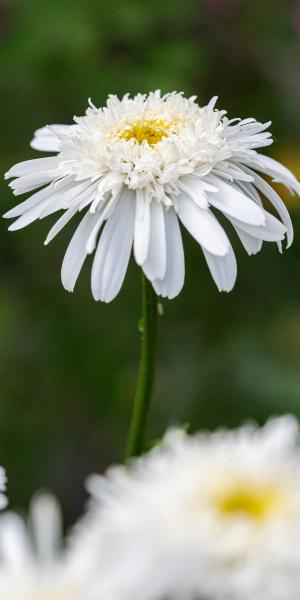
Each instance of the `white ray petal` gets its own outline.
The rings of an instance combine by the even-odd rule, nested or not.
[[[42,203],[45,200],[55,193],[55,189],[51,186],[47,186],[47,187],[35,193],[23,202],[17,205],[4,214],[4,218],[12,218],[17,217],[23,215],[27,211]]]
[[[33,498],[30,509],[30,522],[37,552],[39,557],[44,563],[51,562],[57,555],[57,553],[60,549],[60,540],[62,536],[62,517],[59,504],[55,497],[49,494],[44,493],[40,493]]]
[[[230,217],[229,220],[240,229],[253,236],[261,240],[266,241],[275,242],[282,241],[286,234],[286,227],[275,217],[266,211],[264,211],[266,220],[265,225],[260,227],[247,224],[237,220]]]
[[[61,209],[72,208],[75,200],[77,210],[81,200],[81,193],[90,186],[89,182],[82,184],[77,184],[66,182],[65,185],[57,189],[53,186],[49,186],[40,191],[35,194],[25,202],[6,213],[5,218],[10,217],[21,212],[21,216],[8,228],[11,231],[20,229],[31,223],[35,220],[44,218],[49,215]]]
[[[136,191],[136,210],[135,215],[134,238],[134,253],[135,259],[138,265],[142,265],[147,258],[150,238],[150,200],[144,189]]]
[[[94,298],[105,302],[109,302],[114,299],[120,290],[127,270],[129,260],[133,242],[134,228],[135,204],[135,194],[132,190],[125,189],[122,194],[113,213],[106,223],[99,241],[92,268],[91,285]]]
[[[237,164],[229,161],[224,162],[226,163],[219,162],[212,170],[212,175],[214,174],[224,179],[228,179],[230,181],[243,181],[250,182],[254,179],[249,175],[244,172]]]
[[[17,574],[19,570],[22,570],[31,566],[31,560],[33,556],[29,542],[26,528],[22,519],[18,514],[8,512],[0,517],[0,552],[2,560]]]
[[[42,210],[39,218],[44,218],[49,215],[54,213],[61,209],[67,209],[76,206],[78,211],[83,198],[86,198],[87,195],[91,203],[95,192],[95,187],[91,185],[89,180],[78,184],[74,182],[70,185],[69,189],[62,189],[58,187],[57,191],[53,195],[50,202],[45,203],[45,205]]]
[[[33,190],[49,183],[55,180],[58,175],[58,169],[54,169],[23,176],[16,179],[10,182],[9,186],[13,191],[14,195],[20,195],[24,193],[29,192]]]
[[[241,190],[244,193],[249,197],[261,207],[263,207],[263,203],[260,196],[258,191],[252,183],[239,181],[240,182],[236,182],[236,184]]]
[[[165,210],[166,250],[167,248],[167,263],[165,277],[161,280],[154,280],[152,283],[157,294],[171,299],[177,296],[180,292],[184,283],[185,273],[184,254],[181,234],[177,216],[172,207],[168,210]]]
[[[78,277],[87,255],[86,245],[88,239],[99,216],[91,213],[87,212],[81,221],[74,234],[70,242],[64,257],[62,265],[61,274],[62,284],[67,291],[73,291]]]
[[[15,231],[23,228],[30,224],[36,220],[38,220],[43,209],[45,207],[52,202],[52,198],[48,198],[48,200],[39,203],[27,211],[22,215],[8,227],[8,231]]]
[[[29,175],[50,170],[57,169],[60,161],[58,157],[48,157],[44,158],[29,160],[18,163],[11,168],[5,175],[5,179],[8,179],[12,177],[20,177]]]
[[[79,211],[81,211],[85,209],[90,203],[90,212],[97,212],[94,210],[92,210],[92,205],[98,197],[98,191],[97,189],[98,183],[97,181],[94,183],[81,194],[80,199]]]
[[[150,281],[153,281],[157,279],[163,279],[166,271],[166,238],[164,214],[165,210],[162,205],[162,204],[153,199],[150,208],[150,236],[147,260],[143,263],[142,267],[145,274]]]
[[[33,196],[4,215],[6,218],[14,216],[21,213],[21,215],[8,229],[12,231],[20,229],[31,223],[35,220],[44,218],[62,209],[74,208],[78,210],[83,197],[85,198],[87,193],[90,194],[89,201],[91,202],[95,191],[95,187],[89,183],[77,184],[67,182],[65,186],[56,188],[51,186],[47,187],[33,195]]]
[[[223,291],[227,292],[231,291],[234,286],[236,280],[237,272],[237,266],[235,256],[231,246],[228,252],[225,256],[218,256],[214,255],[202,248],[204,255],[212,276],[220,292]]]
[[[188,231],[196,240],[203,247],[210,252],[217,255],[223,256],[229,251],[230,243],[226,234],[212,213],[208,210],[204,210],[197,206],[191,199],[184,195],[182,195],[177,199],[178,215],[181,221]]]
[[[90,235],[87,241],[86,248],[88,254],[90,254],[94,251],[96,246],[98,233],[104,221],[108,220],[113,213],[119,199],[114,197],[109,200],[105,202],[102,206],[96,213],[99,218],[90,234]]]
[[[272,177],[274,181],[281,183],[294,191],[300,196],[300,183],[291,171],[286,167],[279,162],[274,159],[270,157],[265,155],[259,154],[257,161],[251,161],[251,167],[264,173]]]
[[[44,242],[45,245],[48,245],[52,240],[65,226],[72,218],[78,211],[77,207],[73,208],[67,210],[56,222],[50,230]]]
[[[214,110],[216,103],[218,99],[218,96],[213,96],[210,100],[208,104],[207,103],[206,108],[210,110]]]
[[[60,149],[60,143],[58,138],[55,134],[55,130],[66,126],[58,125],[53,125],[49,126],[45,126],[35,131],[34,136],[31,142],[30,141],[30,146],[34,149],[41,151],[58,152]]]
[[[183,193],[188,195],[196,204],[202,208],[206,209],[208,206],[208,204],[206,192],[209,191],[213,192],[218,190],[214,185],[192,175],[188,175],[180,178],[178,182],[178,187]]]
[[[258,238],[247,233],[239,228],[236,224],[232,222],[232,224],[237,233],[238,236],[248,255],[252,255],[256,254],[261,250],[263,241],[259,239]]]
[[[290,247],[293,241],[294,237],[293,227],[291,219],[288,211],[285,205],[279,196],[273,188],[261,177],[256,173],[250,169],[244,167],[248,173],[253,174],[255,186],[264,194],[275,208],[283,223],[286,228],[287,243],[287,247]]]
[[[257,204],[235,187],[222,181],[223,180],[212,177],[212,180],[218,188],[218,193],[208,193],[208,199],[210,204],[224,213],[246,223],[253,225],[263,225],[265,221],[264,212]]]

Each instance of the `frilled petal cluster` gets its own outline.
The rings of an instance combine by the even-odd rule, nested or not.
[[[198,106],[195,97],[187,98],[176,92],[163,96],[157,91],[148,95],[125,96],[121,99],[111,95],[104,108],[96,108],[91,102],[84,117],[74,118],[74,124],[68,126],[54,125],[37,130],[31,145],[37,150],[56,153],[52,156],[27,161],[17,164],[6,173],[6,178],[14,178],[10,185],[15,195],[36,191],[29,198],[5,214],[6,218],[17,218],[9,229],[16,230],[58,211],[63,213],[51,229],[44,243],[49,243],[78,212],[82,216],[68,247],[62,265],[62,284],[72,292],[86,257],[95,251],[92,268],[91,286],[94,299],[109,302],[117,295],[123,283],[132,249],[136,261],[152,284],[158,295],[172,299],[181,291],[184,282],[185,268],[180,223],[199,244],[216,285],[220,291],[230,291],[235,283],[237,271],[236,259],[228,236],[217,215],[221,212],[235,231],[248,254],[256,254],[261,248],[263,241],[276,242],[281,250],[281,242],[286,238],[288,247],[293,241],[293,230],[288,211],[276,192],[259,173],[282,183],[293,192],[300,193],[300,186],[293,174],[279,163],[256,150],[272,144],[271,134],[267,130],[271,123],[259,123],[254,118],[229,120],[225,111],[215,109],[216,97],[203,107]],[[262,202],[265,197],[273,206],[278,217],[264,209]]]

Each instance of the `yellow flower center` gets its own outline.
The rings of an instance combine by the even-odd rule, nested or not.
[[[278,490],[273,487],[253,485],[249,486],[243,484],[239,484],[235,486],[217,493],[215,497],[215,504],[219,512],[224,516],[233,517],[240,514],[252,519],[259,520],[263,520],[267,518],[281,506],[282,500]]]
[[[134,139],[139,145],[146,141],[151,146],[161,141],[163,138],[168,136],[172,131],[171,124],[166,121],[157,119],[146,119],[142,120],[138,120],[132,123],[128,123],[122,131],[118,133],[118,137],[127,141]]]

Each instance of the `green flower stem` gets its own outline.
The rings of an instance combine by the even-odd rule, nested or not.
[[[129,431],[126,455],[127,460],[131,457],[140,455],[143,450],[143,443],[147,418],[149,410],[153,387],[156,363],[157,336],[158,314],[158,303],[156,294],[151,284],[143,273],[142,275],[142,318],[140,323],[141,339],[141,352],[138,376],[131,421]]]

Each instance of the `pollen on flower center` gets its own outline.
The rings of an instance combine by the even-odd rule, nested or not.
[[[218,511],[222,516],[233,517],[239,515],[243,515],[249,518],[257,520],[263,520],[267,518],[282,505],[282,499],[278,490],[273,487],[238,484],[238,485],[217,493],[214,499],[215,505]]]
[[[146,119],[144,120],[138,120],[133,123],[127,125],[118,135],[119,138],[128,141],[134,139],[139,145],[146,141],[151,146],[161,141],[163,138],[168,136],[173,130],[171,124],[166,121],[157,119]]]

